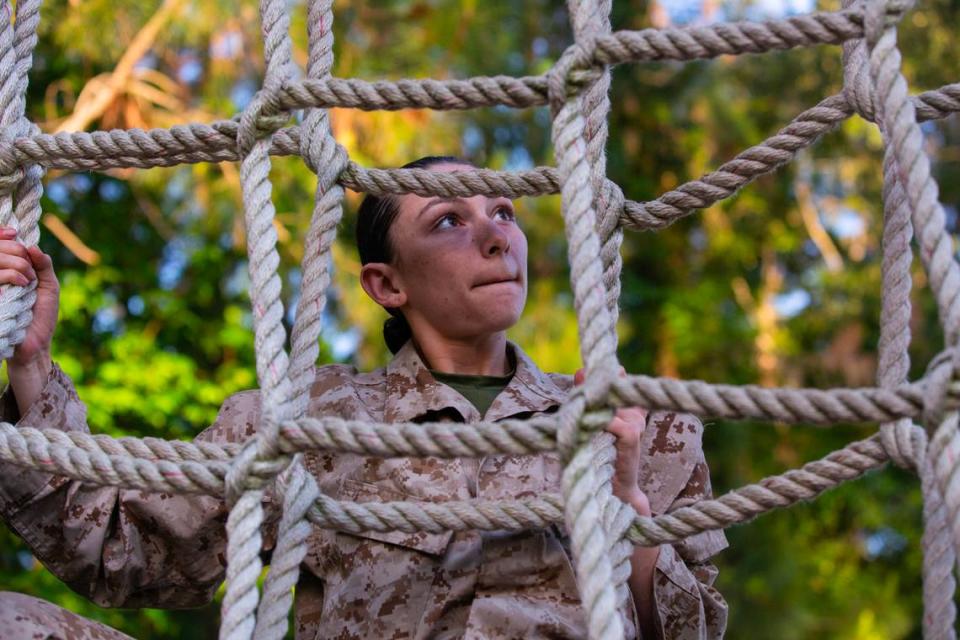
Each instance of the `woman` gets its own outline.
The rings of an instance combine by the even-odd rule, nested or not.
[[[362,266],[360,281],[367,294],[390,313],[384,335],[395,357],[385,368],[363,374],[343,364],[319,367],[311,391],[310,413],[381,422],[498,420],[557,410],[575,381],[568,376],[542,373],[504,334],[522,312],[527,291],[526,240],[507,198],[428,198],[406,195],[365,199],[359,211],[357,237]],[[370,533],[358,536],[315,529],[296,594],[297,638],[580,638],[586,634],[565,531],[556,526],[543,530],[518,532]],[[2,470],[3,516],[49,568],[76,590],[104,606],[188,607],[207,603],[224,576],[225,506],[212,497],[152,495],[110,488],[98,488],[9,466]],[[562,467],[556,455],[490,456],[483,459],[384,459],[342,454],[309,453],[305,460],[325,494],[356,501],[508,499],[558,490]],[[726,625],[726,604],[712,585],[717,570],[706,560],[726,545],[722,532],[702,534],[676,545],[636,549],[632,558],[631,595],[623,614],[631,635],[653,638],[720,638]],[[710,495],[709,473],[701,449],[702,424],[693,416],[628,408],[619,410],[607,429],[618,438],[614,492],[642,514],[659,513]],[[9,362],[10,382],[3,419],[32,427],[86,430],[84,409],[65,374],[50,361],[49,348],[56,318],[58,287],[50,259],[36,248],[23,249],[8,231],[0,237],[0,282],[38,281],[38,298],[28,335]],[[251,390],[227,398],[214,425],[197,437],[213,441],[243,441],[258,425],[259,393]],[[459,159],[430,157],[406,166],[454,172],[471,166]],[[270,508],[264,539],[275,539],[276,511]]]

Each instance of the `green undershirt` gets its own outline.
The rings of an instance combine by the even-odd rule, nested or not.
[[[484,415],[500,392],[508,385],[514,374],[513,372],[505,376],[469,375],[448,373],[430,370],[436,381],[447,385],[461,394],[475,406],[482,417]]]

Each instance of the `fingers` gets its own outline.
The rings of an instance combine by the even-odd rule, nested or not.
[[[0,269],[0,284],[7,284],[25,287],[29,284],[30,280],[20,272],[14,269]]]
[[[641,407],[624,407],[617,409],[614,416],[606,430],[617,437],[618,441],[633,444],[638,443],[645,430],[648,411]],[[574,385],[581,385],[585,380],[585,368],[579,368],[574,375]],[[621,366],[619,370],[620,377],[627,377],[626,369]]]
[[[623,444],[632,445],[639,443],[645,431],[645,423],[642,421],[631,420],[625,419],[619,415],[616,415],[609,424],[606,430],[617,438],[618,442]]]
[[[617,410],[606,430],[617,438],[618,445],[624,445],[631,447],[638,445],[646,429],[646,420],[648,413],[645,409],[638,407],[624,407]]]
[[[26,249],[17,243],[6,241],[0,241],[0,270],[12,270],[21,274],[30,281],[36,279],[37,275],[32,263],[30,256]],[[17,245],[21,250],[9,248],[8,245]]]
[[[53,271],[53,265],[51,257],[43,252],[38,246],[33,246],[26,249],[32,265],[37,273],[40,274],[45,271]]]
[[[616,416],[629,422],[635,422],[645,426],[646,418],[648,414],[647,410],[641,407],[632,406],[630,407],[624,407],[617,409]]]
[[[31,281],[39,279],[40,283],[56,283],[56,277],[53,270],[52,259],[37,246],[26,247],[16,239],[16,231],[10,227],[0,226],[0,284],[12,284],[25,287]]]

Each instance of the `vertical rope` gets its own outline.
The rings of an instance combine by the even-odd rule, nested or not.
[[[16,92],[17,106],[14,110],[19,122],[19,136],[31,136],[39,133],[39,128],[26,118],[26,95],[29,71],[32,67],[33,53],[38,40],[37,33],[40,17],[41,0],[26,0],[18,3],[16,22],[14,32],[14,47],[17,59],[15,75],[18,79],[19,86]],[[37,245],[39,239],[40,199],[42,195],[42,179],[46,171],[42,166],[33,164],[27,167],[24,178],[18,185],[14,197],[15,206],[14,219],[17,225],[20,240],[27,246]],[[32,310],[32,302],[27,307]]]
[[[308,549],[308,541],[313,526],[305,517],[320,493],[313,476],[304,468],[302,456],[298,455],[283,477],[279,487],[283,500],[283,515],[278,527],[279,537],[272,556],[270,570],[265,580],[263,598],[258,609],[254,637],[258,640],[282,640],[286,635],[288,623],[288,614],[293,602],[293,590],[299,578],[299,569]]]
[[[912,232],[909,207],[897,171],[895,156],[887,144],[884,159],[884,194],[885,222],[883,235],[881,332],[879,342],[878,385],[885,388],[893,388],[907,381],[910,361],[909,357],[911,302],[910,298],[912,253],[910,247]],[[953,570],[955,555],[940,487],[936,483],[931,460],[925,447],[916,447],[913,464],[921,480],[924,526],[922,542],[924,554],[923,575],[924,609],[923,638],[948,640],[955,638],[956,608],[954,601],[956,586]],[[892,450],[888,443],[889,439],[914,427],[912,421],[908,419],[881,425],[881,438],[888,451]]]
[[[579,108],[586,118],[584,136],[587,147],[587,159],[591,166],[591,181],[597,214],[597,230],[601,244],[601,258],[604,270],[603,283],[612,320],[615,340],[621,282],[622,258],[620,251],[623,239],[623,231],[619,224],[619,217],[623,204],[622,192],[611,188],[611,184],[606,179],[606,144],[608,136],[608,118],[610,110],[609,92],[611,80],[611,71],[605,68],[600,75],[588,84],[579,96]],[[568,9],[575,38],[579,41],[611,34],[610,14],[613,0],[600,0],[596,3],[568,0]]]
[[[956,346],[960,328],[960,270],[953,257],[952,241],[946,231],[945,216],[938,199],[938,188],[931,174],[929,160],[923,150],[923,139],[902,73],[895,26],[886,25],[886,3],[876,2],[868,6],[865,18],[866,39],[869,51],[869,71],[874,87],[873,95],[881,98],[875,105],[885,137],[885,180],[888,205],[896,210],[884,242],[903,245],[906,223],[899,220],[900,210],[908,207],[918,234],[922,260],[928,272],[948,346]],[[924,634],[927,638],[953,638],[956,613],[952,600],[956,585],[952,573],[960,536],[960,488],[952,480],[956,470],[953,456],[960,447],[956,412],[951,412],[938,427],[918,467],[924,491],[925,533],[924,593],[925,599]],[[880,343],[885,352],[894,352],[882,362],[880,373],[884,382],[890,383],[909,368],[904,345],[897,346],[892,337]],[[894,289],[892,296],[908,295],[910,285],[903,283],[903,271],[910,269],[903,256],[884,258],[884,289],[889,283]],[[953,534],[951,551],[939,531],[949,528]],[[896,310],[890,310],[889,321],[898,322]],[[933,487],[932,475],[936,477],[940,494]]]
[[[269,459],[278,455],[278,425],[290,415],[291,387],[287,373],[286,334],[283,324],[282,285],[278,273],[279,259],[271,183],[269,179],[271,128],[282,126],[281,117],[261,123],[261,114],[289,77],[292,63],[289,21],[284,0],[261,0],[260,9],[266,66],[264,86],[241,116],[238,144],[242,158],[240,172],[247,233],[248,264],[250,275],[250,294],[253,311],[256,363],[262,408],[257,434],[247,445],[230,470],[227,477],[228,499],[239,497],[229,516],[227,558],[231,568],[223,602],[220,636],[221,640],[246,640],[253,636],[258,597],[257,582],[262,566],[260,558],[263,488],[248,489],[246,485],[248,474],[257,459]]]
[[[0,80],[0,145],[10,145],[16,137],[36,134],[38,129],[25,118],[25,109],[29,70],[32,66],[33,53],[37,40],[36,30],[38,25],[41,0],[23,0],[18,2],[15,20],[11,2],[5,1],[0,9],[0,69],[5,70]],[[38,224],[40,213],[39,203],[42,192],[41,179],[45,171],[37,165],[29,165],[26,170],[19,169],[16,176],[0,176],[0,223],[18,229],[21,241],[28,245],[35,245],[39,238]],[[10,358],[16,345],[23,341],[32,319],[32,308],[36,298],[36,281],[27,286],[3,285],[2,294],[5,304],[0,307],[0,358]]]
[[[910,208],[899,175],[897,160],[887,132],[880,124],[885,137],[884,171],[884,227],[882,239],[882,275],[880,333],[878,348],[878,385],[885,388],[893,388],[908,380],[910,362],[911,276],[912,254],[910,243],[913,233],[910,217]],[[955,638],[956,607],[953,596],[957,587],[953,572],[955,555],[940,487],[936,483],[925,437],[924,444],[913,448],[914,459],[909,461],[894,459],[898,464],[915,468],[921,480],[924,527],[922,542],[924,563],[923,569],[924,615],[922,621],[924,638],[950,640]],[[844,94],[851,105],[861,116],[874,121],[877,116],[866,46],[863,40],[844,42],[843,49],[844,75]],[[904,448],[894,439],[917,428],[910,419],[880,425],[881,440],[888,452],[899,451]],[[843,7],[851,6],[853,0],[844,0]]]
[[[594,464],[597,470],[596,479],[598,483],[593,489],[598,501],[602,506],[602,525],[606,535],[606,552],[612,560],[613,582],[616,589],[617,603],[620,613],[625,614],[622,618],[627,638],[635,637],[638,631],[634,627],[633,620],[626,615],[629,610],[629,600],[633,597],[628,583],[632,572],[631,558],[634,551],[634,545],[627,537],[627,533],[633,524],[637,513],[633,508],[613,495],[611,482],[614,475],[614,468],[616,457],[615,437],[608,433],[601,433],[591,440],[590,445],[594,452]]]
[[[578,322],[581,356],[586,369],[586,381],[579,391],[584,395],[570,399],[558,437],[562,453],[567,462],[562,481],[565,504],[565,522],[570,535],[581,598],[587,615],[588,636],[593,640],[624,637],[624,626],[618,607],[622,592],[618,594],[613,562],[608,552],[612,545],[602,517],[613,496],[598,488],[603,486],[601,451],[587,444],[574,451],[584,419],[584,408],[604,400],[618,372],[616,353],[616,314],[608,298],[602,247],[598,231],[598,215],[595,185],[605,178],[605,163],[602,159],[606,133],[605,122],[609,105],[606,95],[610,80],[593,77],[583,97],[568,93],[568,71],[572,69],[577,50],[572,48],[559,62],[550,80],[551,105],[554,115],[552,135],[561,187],[561,201],[571,269],[571,282]],[[570,6],[577,43],[588,36],[587,21],[603,9],[609,10],[609,3],[595,0]]]
[[[945,215],[938,199],[938,187],[931,174],[929,159],[923,149],[923,137],[916,119],[915,108],[909,97],[908,86],[901,72],[901,56],[897,46],[896,28],[884,28],[885,13],[882,3],[874,2],[867,6],[868,43],[870,47],[869,66],[875,89],[874,95],[881,96],[882,127],[889,135],[905,195],[911,210],[913,224],[920,246],[920,255],[929,275],[948,345],[955,346],[960,336],[960,268],[955,261],[952,240],[946,229]]]
[[[303,276],[295,323],[293,328],[289,376],[293,386],[291,415],[299,417],[307,410],[313,368],[319,354],[318,340],[321,329],[322,314],[326,303],[326,293],[331,281],[331,250],[336,237],[336,230],[343,213],[342,202],[345,190],[336,182],[349,161],[346,151],[333,138],[328,111],[324,109],[308,109],[301,129],[300,150],[306,164],[317,176],[314,208],[309,230],[305,240],[302,267]],[[333,62],[333,23],[332,0],[312,0],[308,4],[309,61],[307,69],[309,78],[323,79],[330,76]]]
[[[318,175],[313,214],[304,246],[302,286],[291,341],[291,354],[288,376],[291,384],[289,410],[290,417],[302,417],[307,411],[313,367],[319,354],[318,340],[330,277],[330,253],[342,213],[343,188],[336,181],[348,161],[346,152],[333,138],[327,110],[308,109],[301,129],[300,146],[305,163]],[[288,612],[292,603],[292,590],[298,579],[300,565],[307,551],[307,543],[312,526],[304,517],[319,495],[318,487],[298,456],[289,470],[288,481],[282,485],[284,509],[279,528],[279,537],[264,587],[264,596],[259,608],[254,636],[258,639],[281,640],[286,634]],[[330,76],[333,61],[332,0],[312,0],[308,5],[309,60],[307,69],[309,77],[321,79]]]
[[[623,231],[618,221],[623,205],[623,192],[613,188],[606,178],[606,148],[610,107],[609,93],[611,81],[611,70],[607,67],[589,83],[578,96],[578,108],[585,118],[584,138],[587,150],[586,159],[590,166],[590,179],[596,213],[596,229],[601,246],[600,255],[603,271],[603,288],[610,317],[611,340],[618,345],[616,326],[619,310],[622,262],[620,250],[623,239]],[[595,463],[607,465],[611,473],[602,478],[597,491],[597,498],[603,512],[602,526],[607,536],[607,555],[612,560],[613,581],[617,594],[618,609],[622,612],[631,595],[628,582],[631,571],[630,558],[634,547],[624,536],[633,519],[632,511],[612,495],[611,479],[613,458],[603,461],[598,457]],[[612,0],[599,0],[595,2],[567,1],[575,41],[581,42],[611,33],[611,20]],[[628,634],[633,634],[632,620],[622,619]],[[615,457],[612,441],[603,451]]]
[[[615,574],[609,551],[613,546],[602,526],[605,507],[598,497],[598,490],[604,483],[601,476],[602,470],[597,461],[603,450],[589,443],[577,450],[562,474],[562,486],[565,503],[565,523],[571,542],[578,587],[587,619],[588,637],[592,640],[622,640],[625,631],[618,604],[621,598],[614,580]],[[602,438],[605,434],[599,434],[594,438]]]

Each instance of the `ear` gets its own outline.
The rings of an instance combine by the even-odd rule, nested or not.
[[[394,267],[385,263],[369,263],[362,266],[360,277],[360,283],[366,293],[377,303],[386,308],[400,308],[407,302],[407,296],[402,287],[399,275]]]

